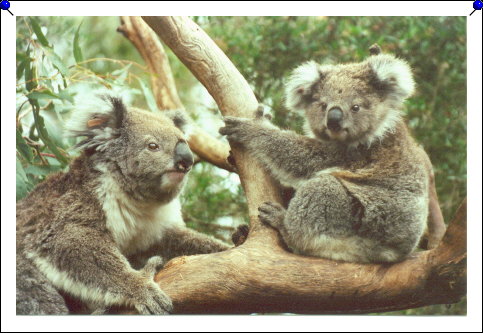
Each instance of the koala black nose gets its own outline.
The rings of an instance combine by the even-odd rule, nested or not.
[[[190,170],[194,162],[193,154],[189,148],[188,144],[185,142],[178,142],[175,148],[175,152],[174,161],[175,167],[178,171],[187,172]]]
[[[336,107],[335,107],[331,109],[330,109],[327,116],[327,127],[331,130],[335,131],[339,131],[341,128],[341,122],[343,117],[343,113],[341,109]]]

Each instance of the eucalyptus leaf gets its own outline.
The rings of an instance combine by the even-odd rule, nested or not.
[[[144,81],[138,78],[138,81],[140,85],[146,100],[148,106],[151,111],[155,112],[159,111],[154,97],[151,91]]]
[[[16,164],[16,200],[19,200],[27,195],[27,194],[33,187],[33,186],[29,181],[27,177],[23,167],[21,163],[17,157]]]
[[[31,147],[26,143],[19,130],[17,128],[16,133],[16,147],[18,152],[29,162],[31,162],[33,157]]]
[[[59,56],[54,52],[53,48],[49,48],[49,50],[46,55],[47,57],[52,63],[55,68],[59,70],[59,71],[64,77],[69,75],[69,70],[67,66]]]
[[[38,41],[45,47],[50,47],[49,43],[47,39],[43,33],[40,26],[38,19],[34,17],[30,17],[30,21],[32,26],[32,28],[36,36]]]
[[[79,32],[82,25],[82,22],[81,22],[75,34],[73,42],[73,52],[76,63],[79,63],[83,61],[84,59],[82,52],[82,50],[79,44]]]
[[[27,97],[30,99],[40,100],[41,99],[61,99],[61,97],[51,91],[47,89],[45,90],[39,91],[35,91],[28,94]]]

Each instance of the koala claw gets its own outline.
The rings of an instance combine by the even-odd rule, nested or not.
[[[258,216],[261,221],[277,229],[279,229],[282,225],[286,211],[284,207],[277,203],[271,202],[265,202],[258,208],[259,212]]]

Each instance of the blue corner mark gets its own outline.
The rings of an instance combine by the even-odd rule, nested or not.
[[[483,8],[483,4],[482,1],[478,0],[477,0],[473,2],[473,6],[474,10],[471,12],[470,16],[477,10],[481,10]]]
[[[13,16],[14,14],[9,10],[10,6],[10,2],[6,0],[4,0],[0,2],[0,7],[2,10],[6,10]]]

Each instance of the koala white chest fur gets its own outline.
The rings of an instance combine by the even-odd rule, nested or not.
[[[106,169],[102,168],[105,172],[100,181],[100,185],[96,191],[106,217],[106,225],[108,229],[112,234],[116,243],[121,251],[125,255],[130,255],[139,251],[143,251],[161,240],[167,229],[182,228],[186,225],[182,219],[181,208],[178,197],[169,202],[164,204],[147,204],[138,202],[133,200],[121,190],[115,179],[108,174]]]

